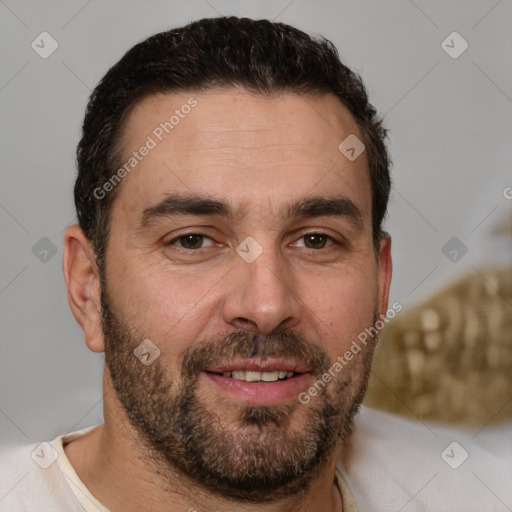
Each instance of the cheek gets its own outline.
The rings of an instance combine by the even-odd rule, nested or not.
[[[135,264],[135,262],[126,262],[118,267],[116,279],[117,285],[114,289],[109,285],[115,303],[123,313],[123,317],[139,332],[159,346],[163,355],[170,360],[177,360],[186,349],[200,337],[205,322],[212,316],[211,301],[213,289],[223,274],[215,271],[198,275],[190,274],[184,275],[175,269],[171,270],[164,265]]]
[[[377,296],[377,289],[375,281],[370,278],[374,275],[369,268],[364,278],[361,274],[343,274],[343,278],[335,277],[324,281],[322,287],[316,286],[305,284],[309,291],[304,297],[304,310],[314,326],[314,335],[316,339],[328,352],[330,358],[335,359],[338,355],[343,354],[360,333],[372,325]]]

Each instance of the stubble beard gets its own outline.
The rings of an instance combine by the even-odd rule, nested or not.
[[[227,499],[251,503],[263,503],[307,493],[312,482],[349,433],[366,389],[374,346],[370,344],[346,367],[337,374],[330,387],[321,388],[306,406],[298,401],[276,406],[234,405],[221,399],[211,404],[202,400],[198,383],[201,372],[209,362],[236,357],[287,357],[309,364],[316,381],[331,368],[332,364],[323,348],[305,340],[302,334],[279,330],[266,337],[238,330],[221,338],[203,340],[189,347],[183,356],[179,377],[170,374],[159,358],[147,367],[132,353],[144,338],[115,314],[107,294],[102,292],[103,328],[105,340],[105,363],[118,398],[130,422],[144,445],[149,448],[150,461],[159,473],[165,475],[179,474],[204,490]],[[229,417],[236,416],[236,424],[226,424],[223,408],[229,407]]]

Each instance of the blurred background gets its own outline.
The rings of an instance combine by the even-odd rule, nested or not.
[[[394,276],[389,303],[399,302],[404,307],[386,327],[376,357],[366,403],[420,421],[465,425],[480,430],[511,416],[512,384],[512,143],[512,65],[512,3],[505,1],[330,1],[284,0],[280,1],[168,0],[143,2],[83,0],[54,1],[0,0],[1,75],[0,82],[1,148],[0,227],[2,232],[0,282],[1,357],[0,362],[0,427],[4,442],[35,442],[102,421],[102,356],[89,352],[68,307],[61,267],[63,230],[75,220],[72,192],[75,176],[75,152],[88,96],[105,72],[133,45],[150,35],[204,17],[235,15],[281,21],[329,38],[339,50],[343,62],[360,73],[389,130],[394,182],[386,228],[393,237]]]

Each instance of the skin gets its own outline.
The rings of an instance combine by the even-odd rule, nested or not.
[[[333,362],[348,349],[355,336],[371,325],[375,306],[381,316],[386,314],[392,269],[389,237],[383,237],[376,255],[371,232],[371,189],[365,152],[352,163],[338,151],[338,146],[350,133],[362,138],[354,119],[337,98],[328,95],[303,97],[289,93],[268,97],[233,88],[194,93],[178,93],[150,96],[137,105],[127,118],[121,143],[127,158],[161,122],[193,96],[199,104],[152,150],[122,182],[111,213],[111,229],[106,255],[106,278],[110,299],[117,313],[160,348],[159,362],[178,376],[184,352],[199,340],[239,330],[268,335],[278,327],[300,332],[323,348]],[[104,374],[104,424],[64,448],[78,475],[94,495],[111,510],[196,510],[323,511],[341,510],[341,500],[333,479],[341,445],[334,446],[306,494],[263,504],[236,504],[192,484],[170,468],[156,470],[121,406],[107,370]],[[70,226],[65,233],[64,271],[71,310],[82,328],[88,348],[101,353],[106,347],[101,325],[100,286],[92,247],[78,226]],[[235,210],[246,212],[232,220],[190,215],[161,219],[141,229],[141,212],[175,192],[229,199]],[[338,194],[350,199],[363,213],[359,226],[344,217],[285,218],[283,213],[292,201],[312,196],[332,197]],[[235,430],[241,397],[225,399],[227,393],[200,377],[197,388],[203,404],[222,410],[223,428]],[[200,251],[163,244],[189,232],[208,235]],[[234,250],[249,235],[264,249],[261,255],[249,265]],[[308,248],[303,237],[306,233],[323,233],[345,242],[343,246],[326,241],[324,249]],[[293,409],[289,427],[294,434],[304,428],[309,404]],[[315,381],[312,375],[303,392]]]

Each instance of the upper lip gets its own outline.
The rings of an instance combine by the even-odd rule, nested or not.
[[[239,359],[232,361],[219,363],[214,366],[209,366],[204,370],[213,373],[222,373],[232,371],[241,371],[243,370],[261,372],[267,372],[283,370],[284,371],[292,371],[298,373],[305,373],[310,371],[310,368],[306,365],[295,361],[282,358],[269,358],[265,359],[259,358],[248,358],[246,359]]]

